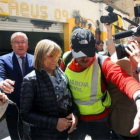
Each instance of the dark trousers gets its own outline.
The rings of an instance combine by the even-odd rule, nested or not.
[[[139,136],[132,137],[128,137],[120,135],[120,140],[139,140]]]
[[[119,134],[113,130],[111,130],[111,132],[110,137],[111,135],[110,139],[113,140],[119,139],[120,140],[140,140],[139,137],[140,136],[131,137],[123,136]]]
[[[7,114],[6,119],[7,125],[11,139],[14,140],[18,140],[21,138],[22,140],[23,134],[23,124],[21,118],[19,120],[19,124],[18,122],[18,118],[16,117],[8,116]],[[20,134],[20,138],[19,137]]]
[[[35,127],[31,127],[30,132],[30,139],[33,140],[67,140],[68,136],[68,130],[70,129],[65,130],[61,132],[60,132],[57,130],[56,129],[50,130],[49,129],[47,130]]]
[[[84,140],[86,136],[87,135],[92,136],[90,137],[94,140],[94,139],[98,139],[102,140],[100,139],[109,140],[110,138],[110,129],[107,124],[106,122],[89,122],[79,121],[79,122],[76,129],[69,135],[70,140]]]

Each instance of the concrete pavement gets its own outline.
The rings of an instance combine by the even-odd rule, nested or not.
[[[9,136],[9,134],[6,123],[6,120],[5,119],[1,121],[0,124],[0,139],[3,140],[11,140]]]

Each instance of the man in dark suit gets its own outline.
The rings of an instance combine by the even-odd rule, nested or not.
[[[28,40],[27,35],[21,32],[15,32],[11,37],[11,43],[13,51],[12,53],[7,54],[0,57],[0,88],[3,92],[7,93],[9,99],[16,103],[19,109],[20,105],[20,91],[23,77],[27,74],[33,70],[33,55],[27,53],[28,45]],[[18,121],[18,112],[16,107],[12,105],[9,105],[6,112],[6,119],[9,132],[12,140],[19,139],[19,135],[20,133],[20,137],[22,138],[23,132],[23,125],[20,117],[19,122]],[[18,135],[18,130],[19,132],[19,134]],[[18,128],[17,127],[18,124]]]

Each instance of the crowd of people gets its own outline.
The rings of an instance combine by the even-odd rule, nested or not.
[[[95,42],[95,38],[93,34],[89,29],[83,28],[78,28],[73,31],[71,37],[71,50],[63,55],[60,67],[58,63],[62,53],[61,47],[53,41],[46,39],[39,41],[35,47],[34,56],[28,53],[28,39],[25,33],[19,32],[14,33],[11,37],[11,44],[13,52],[0,57],[0,106],[3,106],[9,99],[16,104],[20,111],[19,114],[15,106],[9,104],[5,113],[6,115],[6,120],[10,136],[12,140],[24,139],[49,140],[68,140],[84,140],[87,135],[91,136],[92,139],[131,139],[135,140],[139,139],[138,134],[140,123],[140,86],[139,82],[140,78],[140,52],[139,37],[133,37],[129,42],[128,48],[125,49],[129,56],[129,58],[118,59],[114,42],[112,38],[111,24],[105,24],[107,31],[107,41],[106,43],[108,52],[102,54],[104,42],[102,41]]]

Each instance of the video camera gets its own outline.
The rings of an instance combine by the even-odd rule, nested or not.
[[[127,38],[125,37],[136,36],[140,36],[140,26],[132,21],[126,18],[123,18],[119,15],[115,13],[113,13],[113,9],[114,10],[111,6],[109,6],[105,8],[109,13],[108,16],[102,16],[101,15],[100,20],[102,23],[106,23],[110,24],[118,20],[118,16],[119,16],[123,19],[128,22],[132,25],[136,26],[136,28],[134,29],[122,32],[121,32],[114,34],[114,38],[116,39]],[[128,57],[129,56],[127,52],[125,50],[126,46],[127,48],[128,46],[129,45],[119,44],[115,46],[116,48],[116,52],[119,60],[120,59],[124,57]],[[138,5],[134,7],[134,11],[135,17],[140,17],[140,5]],[[114,26],[116,27],[115,24]]]
[[[135,17],[140,17],[140,5],[136,5],[134,8],[134,11]]]
[[[113,7],[109,6],[108,6],[104,9],[109,12],[107,16],[101,16],[100,19],[101,23],[106,23],[110,24],[118,20],[118,18],[117,14],[112,11],[114,10]]]
[[[117,32],[114,36],[115,39],[119,39],[132,36],[138,36],[139,38],[140,34],[140,27],[139,25],[136,29],[135,27],[135,30],[131,29],[133,30],[118,33]],[[128,53],[125,51],[125,48],[129,46],[128,45],[120,44],[119,44],[114,47],[116,47],[116,51],[117,53],[118,59],[120,59],[124,57],[129,57]]]
[[[125,37],[135,36],[140,37],[140,26],[138,25],[136,25],[136,28],[126,31],[118,33],[117,32],[114,36],[115,39],[127,38]],[[119,44],[114,47],[116,47],[116,51],[118,59],[120,59],[124,57],[129,57],[128,53],[125,51],[125,48],[128,48],[128,45],[120,44]],[[140,17],[140,5],[138,5],[134,7],[134,11],[135,17]],[[132,21],[131,22],[132,24]]]

